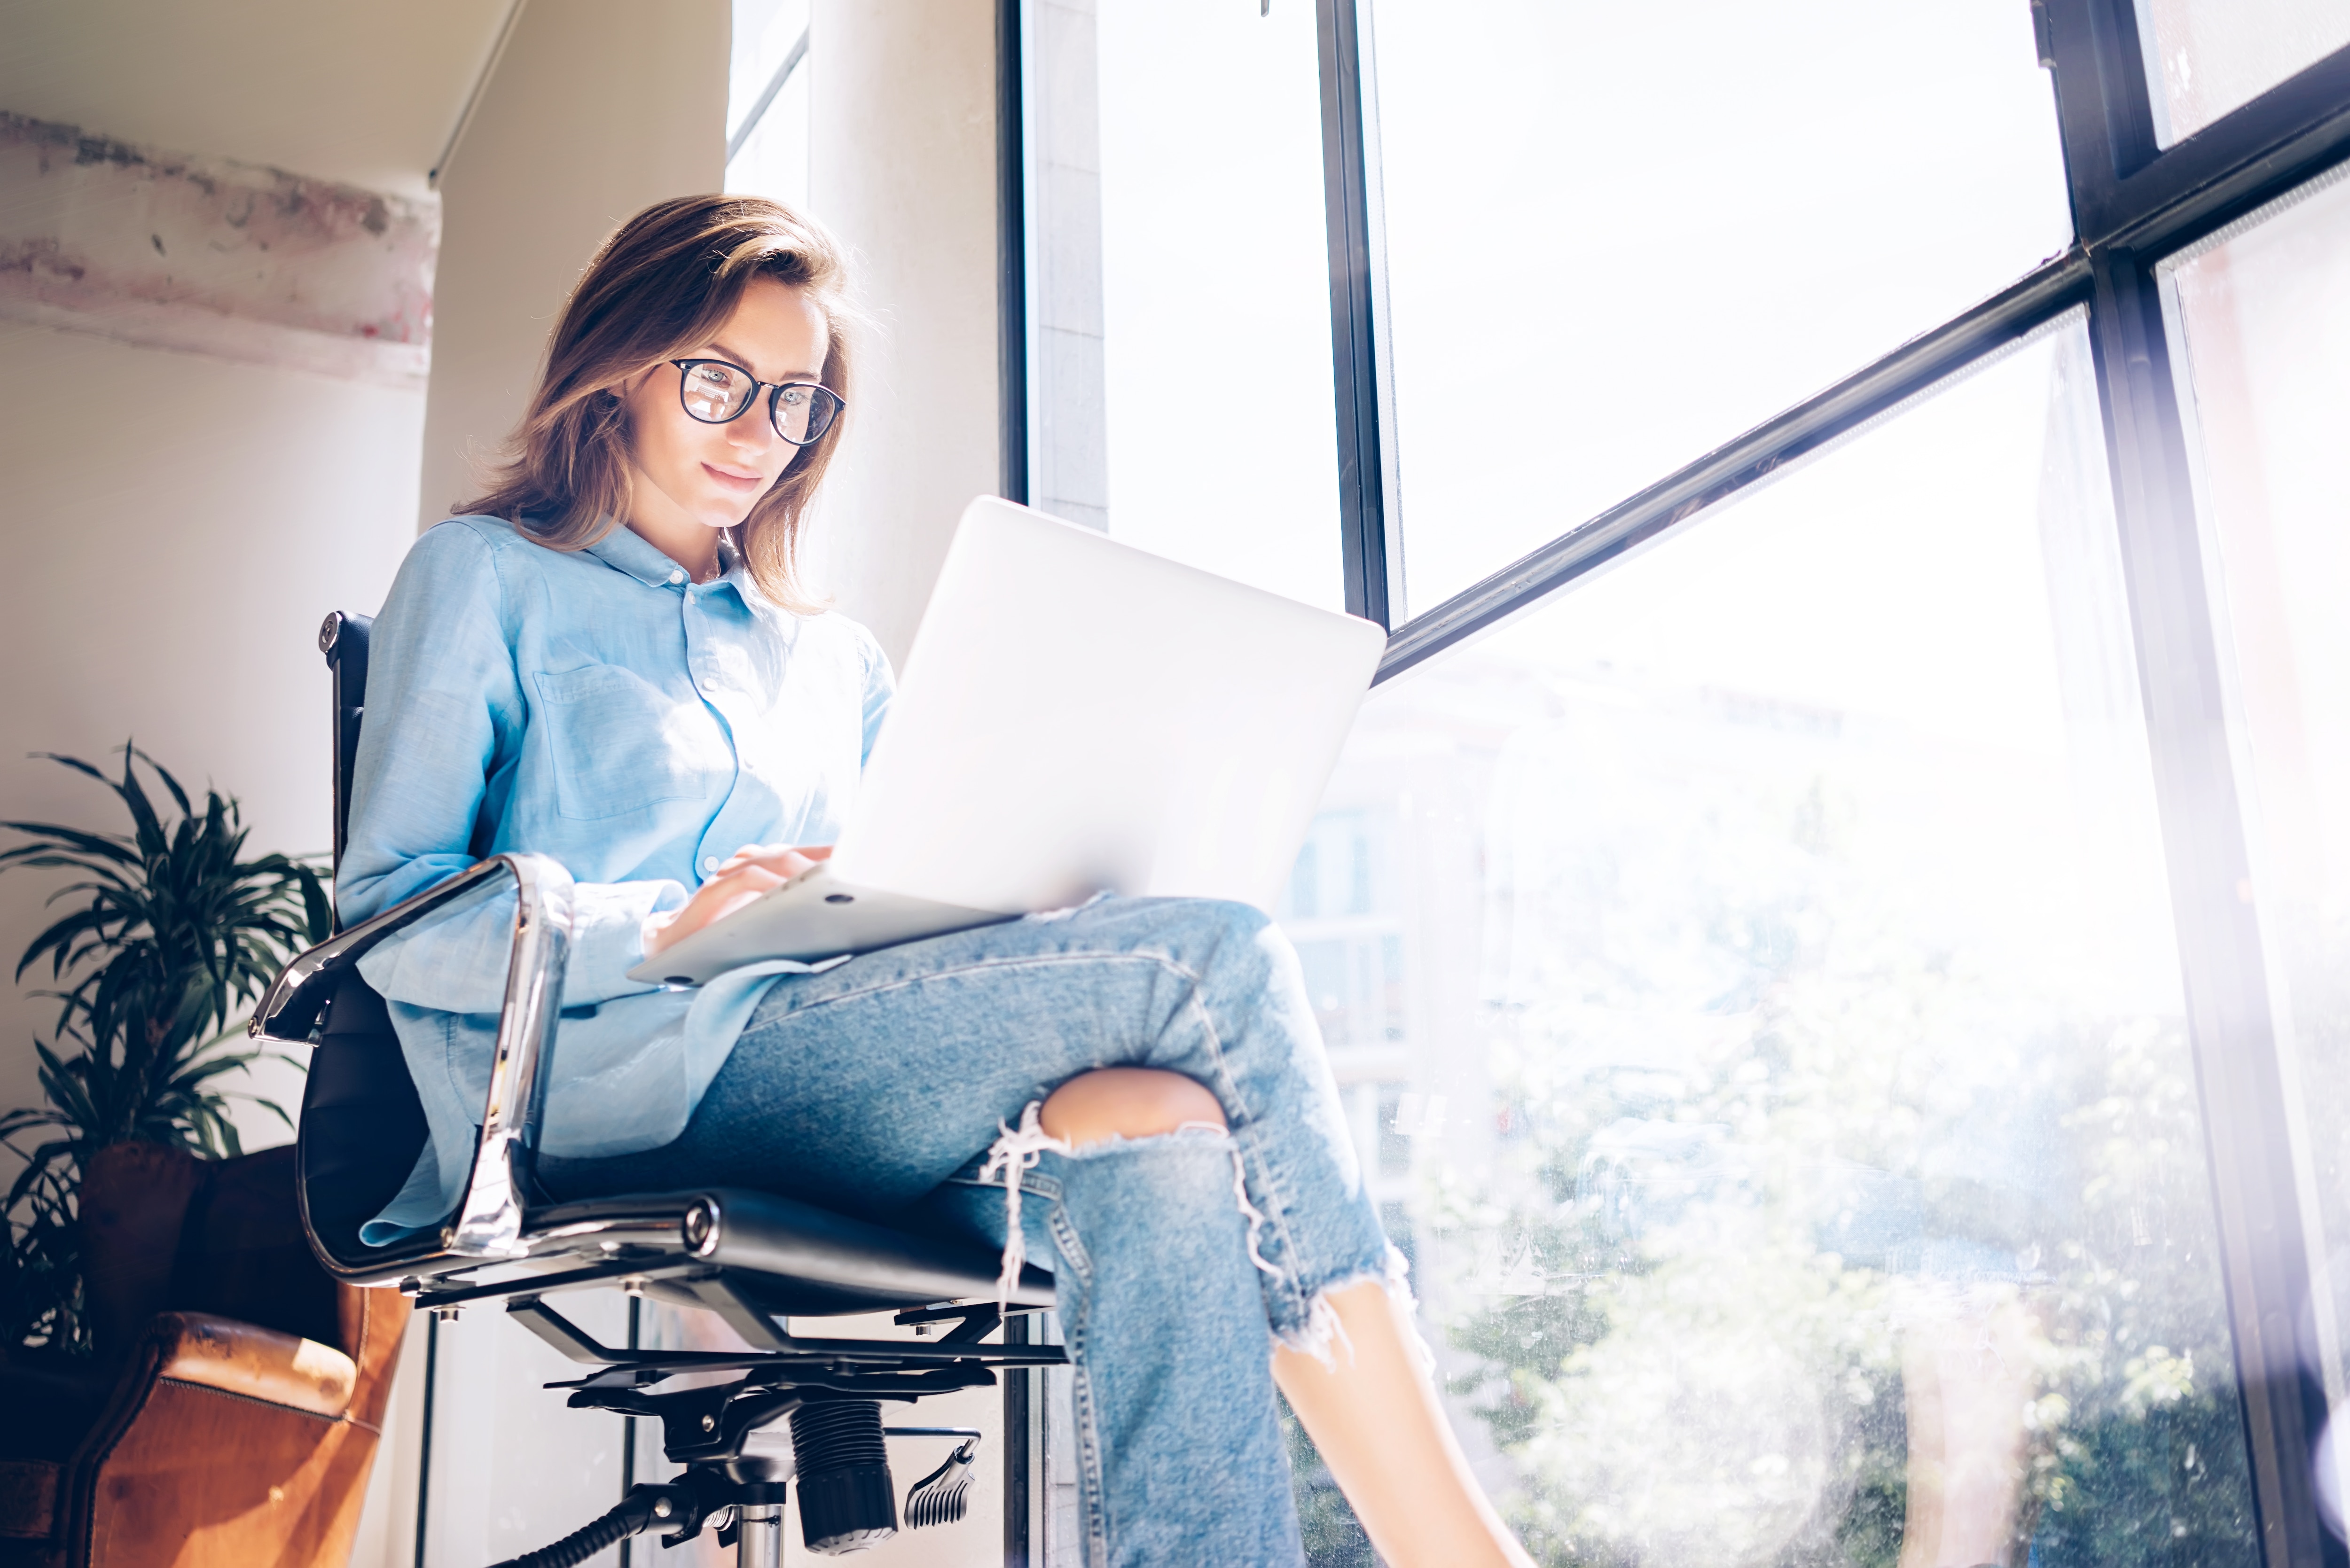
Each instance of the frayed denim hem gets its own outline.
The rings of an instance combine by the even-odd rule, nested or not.
[[[1433,1377],[1436,1371],[1435,1355],[1417,1326],[1417,1303],[1409,1281],[1409,1262],[1399,1250],[1388,1242],[1380,1266],[1356,1270],[1327,1282],[1307,1294],[1303,1319],[1291,1324],[1274,1324],[1272,1336],[1275,1346],[1310,1356],[1326,1369],[1336,1370],[1336,1351],[1343,1346],[1349,1366],[1355,1361],[1353,1345],[1330,1298],[1335,1294],[1367,1282],[1378,1282],[1401,1310],[1409,1329],[1409,1347],[1423,1376]]]

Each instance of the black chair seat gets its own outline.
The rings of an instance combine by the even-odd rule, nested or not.
[[[690,1255],[726,1270],[760,1305],[776,1314],[818,1315],[907,1308],[957,1299],[993,1297],[999,1263],[988,1250],[952,1239],[919,1235],[834,1212],[783,1195],[733,1187],[534,1205],[526,1210],[525,1232],[549,1238],[575,1229],[608,1246]],[[311,1232],[344,1268],[371,1272],[438,1249],[437,1236],[380,1249],[361,1242],[359,1231],[404,1185],[429,1137],[425,1117],[384,1002],[353,969],[338,982],[312,1060],[300,1126],[301,1187]],[[1016,1305],[1052,1306],[1052,1276],[1031,1266],[1012,1299]],[[700,1209],[707,1233],[697,1245],[684,1245],[689,1220]]]

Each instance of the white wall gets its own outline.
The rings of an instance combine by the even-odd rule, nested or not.
[[[418,522],[428,526],[478,493],[478,461],[495,453],[517,421],[535,381],[547,336],[568,292],[602,238],[654,200],[722,189],[730,14],[725,0],[670,0],[653,6],[625,0],[564,0],[527,6],[442,179],[442,235]]]
[[[815,532],[811,566],[844,611],[871,627],[894,660],[902,661],[958,514],[972,495],[999,489],[994,6],[992,0],[815,0],[811,25],[810,206],[854,250],[863,298],[879,322],[861,370],[846,445]]]
[[[6,326],[0,329],[0,527],[9,559],[0,597],[0,815],[119,830],[125,823],[110,793],[28,753],[55,751],[99,761],[130,736],[193,788],[210,781],[244,801],[252,850],[322,851],[329,847],[330,759],[327,676],[314,637],[327,611],[375,606],[411,535],[423,392],[130,345],[45,327]],[[31,1041],[54,1017],[27,978],[0,992],[0,1106],[39,1103]],[[9,965],[43,922],[37,873],[0,876],[0,955]],[[286,1099],[298,1100],[298,1080],[278,1085]]]

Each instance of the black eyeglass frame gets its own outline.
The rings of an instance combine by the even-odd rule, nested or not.
[[[760,402],[760,391],[768,391],[769,422],[780,439],[800,449],[816,444],[827,433],[846,408],[846,400],[819,383],[806,381],[761,382],[748,368],[718,358],[692,358],[667,361],[681,370],[680,404],[690,418],[705,424],[726,424],[740,419]],[[687,378],[692,367],[707,364],[723,365],[751,379],[753,389],[739,410],[723,419],[710,420],[695,412],[687,399]],[[794,439],[785,431],[779,417],[780,392],[790,387],[801,387],[819,394],[832,405],[819,426],[813,412],[811,418],[812,433],[805,441]]]

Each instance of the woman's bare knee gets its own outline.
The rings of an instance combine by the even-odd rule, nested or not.
[[[1188,1125],[1226,1126],[1225,1118],[1215,1096],[1198,1082],[1182,1075],[1158,1069],[1118,1067],[1092,1070],[1063,1084],[1043,1103],[1040,1118],[1045,1132],[1076,1147],[1114,1137],[1132,1138],[1165,1135]]]

